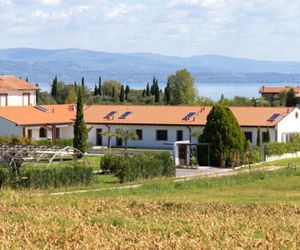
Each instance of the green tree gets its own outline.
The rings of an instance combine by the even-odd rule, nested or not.
[[[100,75],[98,82],[98,95],[101,96],[102,96],[102,80]]]
[[[122,84],[121,89],[119,97],[119,101],[121,102],[124,102],[125,98],[125,92],[124,87]]]
[[[257,147],[260,147],[261,145],[261,132],[260,128],[258,128],[257,133],[257,139],[256,143]]]
[[[130,92],[130,88],[127,84],[126,86],[125,91],[125,100],[128,100],[128,96]]]
[[[176,105],[185,104],[192,104],[194,103],[197,96],[197,92],[195,87],[194,84],[194,79],[188,70],[184,69],[176,71],[176,73],[168,77],[168,82],[170,90],[170,104]]]
[[[269,128],[267,128],[265,140],[266,143],[269,143],[270,141],[270,132]]]
[[[104,82],[102,86],[102,95],[105,96],[110,96],[110,98],[113,94],[113,89],[116,89],[114,90],[116,95],[118,96],[120,92],[121,88],[121,84],[118,81],[114,80],[108,80],[104,81]]]
[[[294,88],[290,88],[287,93],[286,96],[286,107],[295,107],[297,104],[296,94]]]
[[[66,104],[75,104],[77,100],[77,89],[74,85],[72,88],[70,88],[68,95],[65,101]]]
[[[202,141],[206,142],[211,144],[210,162],[213,166],[222,167],[234,167],[240,165],[240,159],[244,156],[246,143],[244,134],[241,129],[236,119],[230,109],[224,105],[220,104],[215,104],[209,114],[207,118],[207,122],[204,129],[202,137]]]
[[[171,100],[170,91],[170,87],[168,82],[166,88],[165,86],[164,95],[164,100],[167,105],[170,104],[170,98]]]
[[[58,90],[57,91],[58,86],[58,80],[56,75],[55,78],[53,80],[51,88],[51,95],[56,101]]]
[[[146,88],[146,96],[150,96],[150,88],[149,83],[148,81]]]
[[[87,145],[88,130],[86,124],[84,120],[83,103],[83,92],[82,87],[79,87],[78,92],[77,100],[77,104],[76,119],[74,125],[74,134],[73,143],[74,147],[84,153],[86,149]],[[80,158],[83,155],[79,155]]]
[[[84,89],[85,85],[85,81],[84,77],[82,77],[81,81],[81,85]]]
[[[115,98],[116,96],[115,86],[113,86],[112,89],[112,98]]]
[[[97,96],[98,94],[98,89],[97,85],[95,85],[94,90],[94,96]]]
[[[116,137],[122,139],[124,142],[125,151],[127,149],[127,145],[129,140],[134,140],[138,139],[138,135],[137,135],[135,130],[118,130],[120,131],[116,131]]]

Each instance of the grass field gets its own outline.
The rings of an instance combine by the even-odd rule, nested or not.
[[[300,170],[282,169],[274,172],[261,172],[214,178],[203,178],[196,180],[175,182],[171,180],[163,179],[142,182],[142,186],[134,189],[126,190],[107,190],[82,194],[76,194],[61,196],[49,196],[46,191],[30,190],[2,190],[0,200],[0,244],[2,248],[21,248],[38,249],[42,248],[63,249],[199,249],[297,249],[300,243]],[[102,182],[109,182],[114,183],[113,177],[105,176]]]

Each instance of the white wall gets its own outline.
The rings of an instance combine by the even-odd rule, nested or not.
[[[36,92],[34,91],[0,91],[0,94],[8,94],[8,106],[23,106],[23,93],[27,93],[30,94],[30,104],[31,106],[35,106],[36,104]]]
[[[26,127],[27,129],[31,129],[32,131],[32,139],[35,140],[39,140],[52,139],[52,131],[51,126],[47,126],[47,137],[45,138],[40,138],[39,135],[39,131],[41,127],[39,126],[35,126],[37,127]],[[60,128],[60,138],[63,139],[69,139],[73,138],[73,125],[65,125],[59,126],[59,125],[56,127]]]
[[[111,131],[115,131],[118,129],[128,130],[132,130],[141,129],[143,132],[143,136],[142,140],[132,140],[128,141],[128,147],[139,148],[172,148],[172,144],[171,146],[170,143],[174,143],[176,140],[176,130],[183,130],[183,140],[189,140],[189,129],[185,126],[179,127],[181,126],[155,126],[121,125],[110,125]],[[93,125],[95,126],[88,126],[92,128],[88,136],[88,141],[94,146],[96,146],[96,129],[102,129],[102,133],[108,131],[108,127],[104,125]],[[168,130],[168,141],[156,141],[156,130]],[[102,146],[108,146],[108,139],[105,135],[102,138]],[[116,146],[116,139],[114,136],[111,140],[111,146],[114,147]],[[199,127],[192,127],[192,132],[197,130],[204,129]],[[197,138],[193,137],[191,142],[197,142]],[[169,145],[166,145],[167,142]],[[124,147],[124,141],[123,144]]]
[[[0,118],[0,136],[9,135],[13,135],[22,136],[23,134],[23,128],[21,127],[16,126],[15,124],[1,117]]]
[[[277,124],[277,141],[280,142],[286,142],[286,135],[289,134],[295,134],[299,133],[300,135],[300,110],[297,108],[296,108],[282,120]]]
[[[258,127],[243,127],[241,128],[243,132],[252,132],[252,141],[251,146],[253,147],[257,146],[257,137]],[[275,142],[276,140],[276,130],[274,128],[270,127],[269,129],[270,135],[270,140],[271,142]],[[267,132],[267,128],[266,127],[262,127],[260,128],[261,134],[261,143],[263,143],[263,139],[262,134],[263,132]]]

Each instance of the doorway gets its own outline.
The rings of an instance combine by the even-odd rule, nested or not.
[[[187,165],[187,145],[182,144],[181,146],[179,143],[178,147],[178,151],[179,161],[180,165]]]
[[[96,146],[102,146],[102,129],[96,129]]]

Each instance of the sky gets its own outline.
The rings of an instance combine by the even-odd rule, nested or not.
[[[165,55],[187,56],[207,54],[213,54],[258,59],[285,61],[300,61],[300,0],[138,0],[42,0],[0,0],[0,30],[1,34],[0,49],[9,48],[24,47],[50,49],[67,48],[77,48],[111,52],[146,52],[159,53]]]

